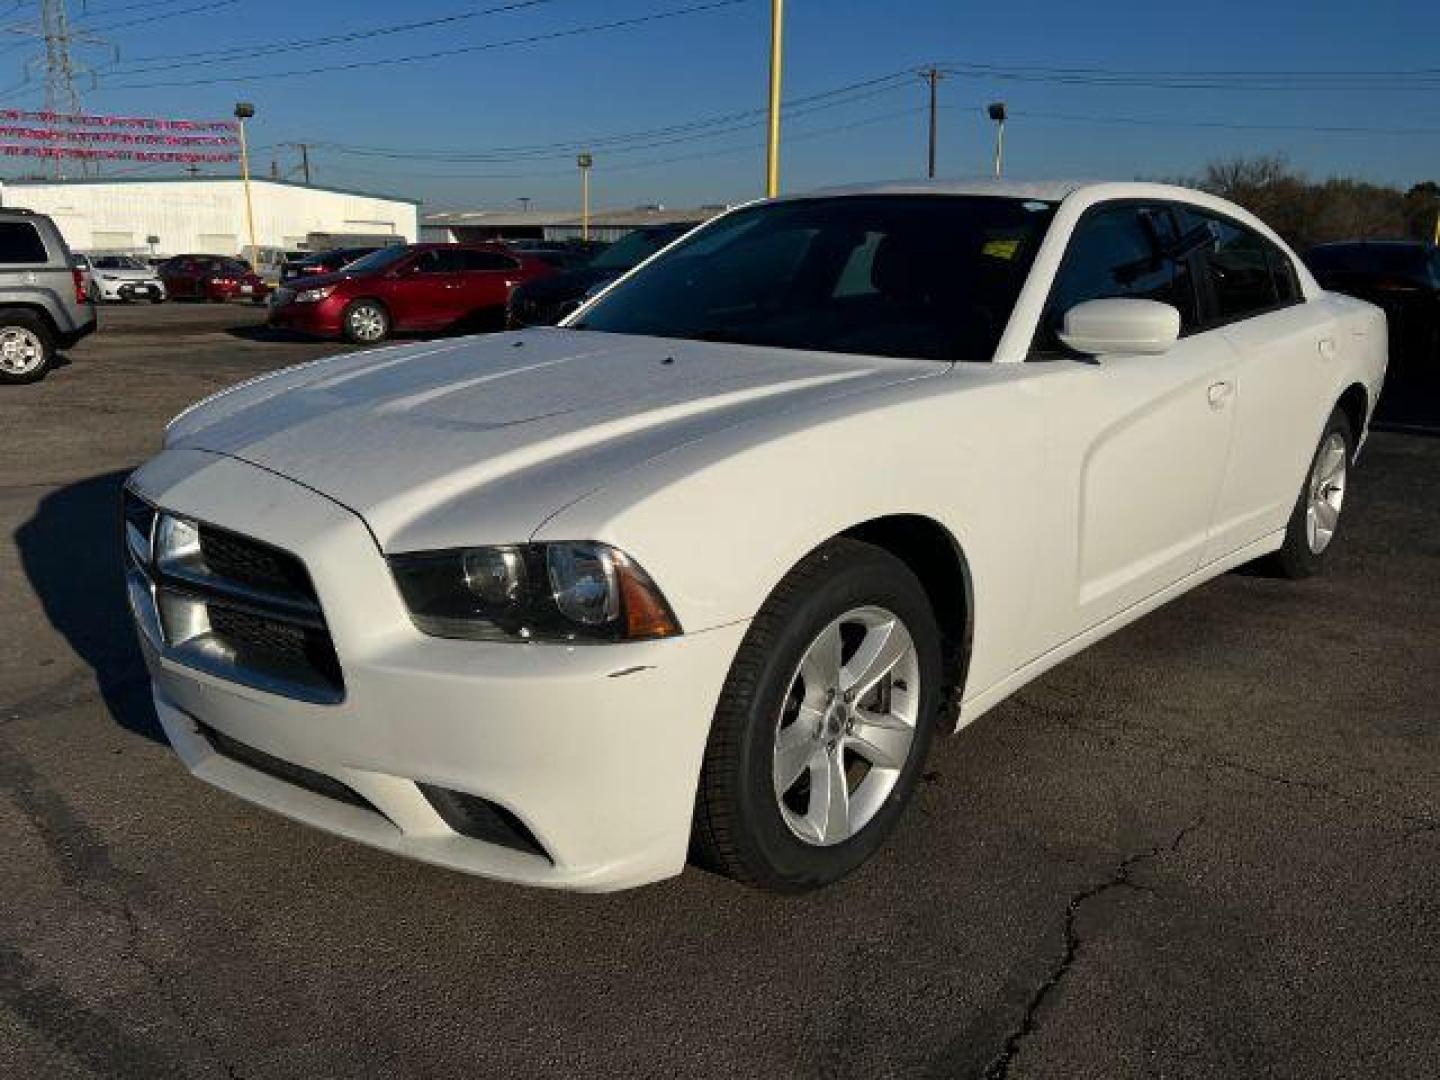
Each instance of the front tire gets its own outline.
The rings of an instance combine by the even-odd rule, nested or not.
[[[49,329],[41,319],[27,312],[15,312],[0,315],[0,383],[19,384],[36,382],[43,378],[54,362],[55,344]]]
[[[1325,557],[1333,545],[1348,485],[1349,468],[1354,456],[1354,435],[1345,413],[1336,408],[1329,417],[1288,523],[1283,546],[1271,559],[1272,567],[1283,577],[1299,579],[1315,575],[1322,569]]]
[[[346,307],[342,316],[342,330],[347,340],[359,344],[373,344],[384,340],[390,333],[390,318],[385,308],[374,300],[357,300]]]
[[[843,537],[821,546],[786,576],[753,621],[732,666],[716,710],[697,793],[694,851],[700,863],[750,885],[780,892],[803,892],[834,882],[863,864],[881,845],[909,799],[926,756],[938,713],[942,675],[940,633],[925,590],[907,565],[881,548]]]

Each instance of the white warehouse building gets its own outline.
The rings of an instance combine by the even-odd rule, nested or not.
[[[172,254],[187,253],[246,255],[249,244],[243,182],[238,178],[195,177],[171,179],[117,178],[7,181],[0,185],[0,204],[42,212],[53,218],[73,251]],[[251,178],[256,246],[261,249],[300,250],[338,246],[350,238],[396,237],[399,242],[416,242],[419,230],[419,203],[415,200],[267,179]]]

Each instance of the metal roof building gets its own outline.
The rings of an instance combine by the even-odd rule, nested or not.
[[[249,243],[243,183],[240,179],[199,176],[180,178],[116,178],[8,181],[0,186],[0,203],[46,213],[54,219],[72,250],[173,254],[185,253],[244,254]],[[251,186],[257,247],[264,249],[303,249],[316,246],[315,237],[392,236],[411,242],[419,237],[419,203],[411,199],[252,177]]]
[[[532,239],[563,240],[580,239],[582,232],[581,216],[577,211],[557,211],[470,210],[436,212],[425,215],[421,222],[424,239],[436,241],[479,241],[497,239]],[[701,222],[722,212],[728,207],[721,205],[709,205],[696,208],[670,208],[653,205],[627,209],[595,211],[590,216],[590,239],[612,241],[637,228],[656,225]]]

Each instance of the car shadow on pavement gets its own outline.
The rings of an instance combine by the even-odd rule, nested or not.
[[[242,324],[225,328],[224,332],[233,337],[248,341],[269,342],[308,343],[321,340],[312,336],[280,327],[272,327],[263,323],[257,324]]]
[[[23,569],[51,624],[60,632],[77,655],[93,670],[98,689],[112,717],[124,728],[158,742],[165,741],[151,701],[148,678],[129,612],[118,531],[119,498],[128,471],[115,471],[52,490],[39,503],[35,514],[17,529],[15,539]]]

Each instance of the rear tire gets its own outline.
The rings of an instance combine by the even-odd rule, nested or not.
[[[373,344],[385,340],[390,334],[390,318],[386,309],[379,302],[371,300],[356,300],[346,307],[342,316],[342,331],[346,339],[356,344]]]
[[[1336,536],[1348,484],[1349,469],[1354,455],[1355,438],[1346,415],[1337,408],[1328,419],[1287,526],[1283,546],[1269,560],[1271,568],[1282,576],[1293,579],[1306,578],[1319,573]]]
[[[19,311],[0,314],[0,383],[9,384],[33,383],[42,379],[55,362],[55,344],[48,326],[37,316],[28,312]]]
[[[698,787],[694,827],[694,855],[699,863],[752,886],[780,892],[800,893],[834,882],[863,864],[883,843],[913,791],[936,726],[942,679],[940,633],[925,591],[908,566],[881,548],[843,537],[826,543],[785,576],[752,622],[729,673],[714,718]]]

